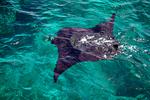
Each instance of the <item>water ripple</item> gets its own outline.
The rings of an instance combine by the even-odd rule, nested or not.
[[[4,0],[0,2],[0,76],[0,99],[23,99],[42,100],[40,99],[49,100],[49,99],[56,100],[70,100],[70,98],[73,100],[121,100],[119,99],[128,100],[136,100],[134,99],[146,100],[150,100],[150,73],[150,45],[150,28],[149,30],[150,22],[150,4],[149,0],[137,0],[131,1],[127,0],[123,1],[115,0]],[[88,28],[93,26],[100,22],[105,22],[109,18],[112,13],[116,13],[116,17],[114,31],[114,35],[121,45],[120,47],[122,52],[121,54],[116,56],[113,60],[106,60],[94,62],[85,62],[75,65],[60,77],[58,84],[53,83],[53,72],[58,56],[57,48],[44,38],[50,35],[55,36],[55,33],[60,29],[64,27],[79,27]]]

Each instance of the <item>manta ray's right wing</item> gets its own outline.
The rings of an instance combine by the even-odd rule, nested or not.
[[[99,23],[101,24],[95,25],[97,26],[91,29],[95,30],[93,31],[100,32],[100,34],[108,36],[114,38],[113,33],[113,29],[115,17],[116,16],[115,13],[113,13],[109,21],[104,23]]]

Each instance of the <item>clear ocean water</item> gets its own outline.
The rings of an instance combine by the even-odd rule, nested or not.
[[[0,100],[150,100],[150,0],[0,0]],[[113,34],[120,43],[121,45],[122,53],[116,56],[111,60],[101,60],[93,62],[84,62],[74,65],[60,76],[57,83],[53,83],[53,72],[58,56],[57,48],[48,41],[49,35],[55,37],[58,30],[65,27],[74,27],[89,28],[94,26],[99,23],[105,22],[110,17],[112,13],[116,13],[115,25]]]

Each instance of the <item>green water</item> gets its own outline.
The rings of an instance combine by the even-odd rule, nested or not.
[[[150,100],[150,0],[0,0],[0,100]],[[55,33],[60,29],[64,27],[75,27],[88,28],[105,21],[110,17],[112,13],[116,13],[116,17],[114,29],[114,35],[121,45],[122,53],[116,56],[111,60],[105,60],[93,62],[83,62],[75,65],[69,69],[59,77],[58,83],[53,83],[53,72],[58,56],[57,48],[47,40],[48,35],[56,36]]]

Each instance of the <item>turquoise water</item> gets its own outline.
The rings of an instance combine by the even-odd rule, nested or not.
[[[0,100],[150,100],[150,11],[150,0],[0,0]],[[114,35],[121,45],[122,53],[116,56],[111,60],[104,60],[93,62],[83,62],[75,65],[69,69],[59,77],[58,83],[53,83],[53,72],[58,56],[57,48],[53,45],[47,39],[49,35],[56,36],[55,33],[60,29],[64,27],[77,27],[88,28],[105,21],[110,17],[112,13],[116,13],[116,17],[114,29]]]

